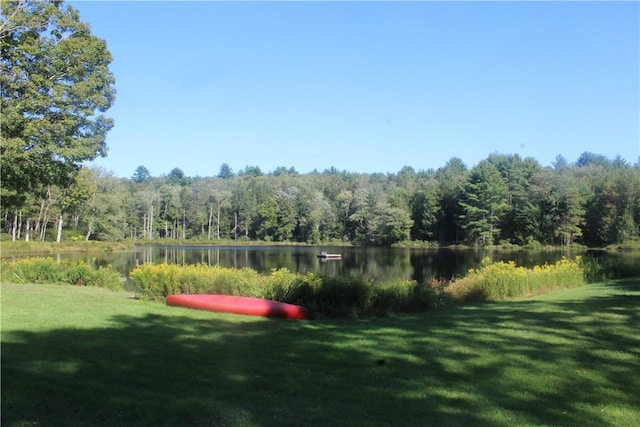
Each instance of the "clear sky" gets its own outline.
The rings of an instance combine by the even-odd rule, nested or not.
[[[584,150],[612,158],[619,154],[631,164],[637,162],[640,151],[640,2],[194,2],[69,2],[98,37],[105,39],[114,58],[111,68],[116,78],[117,98],[107,115],[116,121],[107,139],[110,155],[93,163],[127,178],[142,164],[156,177],[179,167],[188,176],[215,176],[225,162],[236,172],[248,165],[260,167],[265,174],[280,166],[293,167],[301,174],[333,167],[351,172],[394,173],[408,165],[419,171],[444,166],[451,157],[460,157],[470,168],[493,152],[533,157],[546,167],[560,154],[573,163]]]

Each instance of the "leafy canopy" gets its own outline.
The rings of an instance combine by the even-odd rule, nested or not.
[[[100,114],[111,107],[115,94],[115,80],[108,67],[112,58],[105,41],[93,36],[88,25],[81,22],[77,11],[59,1],[17,0],[0,3],[0,78],[2,113],[0,140],[2,191],[3,202],[18,207],[27,195],[44,185],[52,184],[66,186],[73,180],[81,162],[107,155],[106,136],[114,122]]]

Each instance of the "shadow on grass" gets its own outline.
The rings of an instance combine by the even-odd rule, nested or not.
[[[576,300],[531,301],[473,306],[417,315],[355,321],[293,322],[244,318],[240,321],[214,314],[211,319],[180,315],[113,316],[111,327],[96,329],[60,329],[43,333],[13,332],[2,340],[2,425],[113,426],[117,425],[324,426],[362,426],[471,425],[475,426],[552,425],[602,426],[631,424],[640,411],[640,338],[638,332],[640,307],[638,282],[623,281],[612,284],[616,291]]]

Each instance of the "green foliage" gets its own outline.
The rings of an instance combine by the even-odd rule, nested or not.
[[[375,211],[375,218],[372,222],[371,239],[372,243],[377,246],[391,246],[394,244],[408,239],[410,230],[412,223],[409,213],[405,210],[396,207],[382,208]]]
[[[151,177],[151,173],[150,172],[145,166],[141,165],[136,168],[136,169],[133,174],[131,179],[135,182],[138,183],[142,183],[146,181]]]
[[[288,302],[301,305],[308,305],[321,286],[323,282],[321,278],[313,273],[308,273],[304,274],[292,272],[285,268],[273,269],[267,279],[263,294],[263,297],[269,299]]]
[[[625,256],[625,254],[619,254],[615,257],[609,257],[602,259],[598,259],[593,256],[587,256],[583,258],[581,264],[584,270],[587,281],[592,282],[599,282],[608,280],[632,277],[640,277],[640,265],[637,261],[637,257],[631,256]]]
[[[176,167],[171,170],[167,176],[168,181],[170,184],[183,186],[187,185],[189,181],[182,170],[182,169]]]
[[[414,281],[410,280],[397,280],[387,283],[378,285],[373,288],[370,305],[373,313],[378,314],[385,314],[389,312],[397,312],[401,311],[405,312],[422,311],[434,307],[437,297],[434,289],[424,284],[418,284]]]
[[[67,284],[79,286],[94,286],[117,290],[123,289],[123,282],[119,273],[110,266],[96,268],[85,262],[66,260],[57,261],[51,258],[32,257],[34,258],[21,258],[13,260],[2,260],[1,265],[2,269],[1,273],[3,282],[24,284],[29,283],[38,283]]]
[[[229,179],[233,177],[234,173],[232,169],[227,163],[223,163],[220,167],[220,170],[217,176],[222,179]]]
[[[317,244],[331,242],[368,246],[417,245],[481,245],[512,244],[521,246],[578,245],[605,247],[611,244],[625,244],[640,239],[640,169],[617,161],[618,166],[594,164],[578,167],[558,164],[558,169],[543,168],[533,159],[510,155],[493,154],[469,171],[459,159],[453,159],[436,171],[416,171],[406,167],[397,174],[360,174],[328,170],[324,173],[296,174],[279,168],[276,173],[266,175],[249,173],[219,177],[186,177],[177,167],[167,176],[142,180],[118,178],[97,169],[83,168],[79,174],[69,174],[68,179],[76,177],[76,184],[41,187],[17,205],[3,197],[1,224],[12,239],[50,239],[56,237],[57,218],[63,217],[64,236],[97,240],[144,239],[176,239],[204,242],[243,241]]]
[[[625,242],[631,240],[636,233],[637,224],[633,217],[638,215],[637,209],[640,202],[640,177],[629,168],[619,168],[613,169],[596,171],[590,170],[587,175],[593,194],[586,203],[586,212],[584,220],[584,237],[598,246],[603,246]]]
[[[427,241],[434,240],[437,236],[437,228],[436,226],[441,207],[439,204],[437,188],[437,183],[433,181],[425,185],[414,194],[411,201],[411,222],[412,226],[411,231],[411,235],[414,240]]]
[[[1,171],[3,205],[9,202],[19,208],[25,200],[24,196],[38,191],[40,187],[55,184],[65,187],[74,181],[70,178],[82,162],[106,155],[106,135],[113,125],[113,121],[99,114],[110,107],[115,97],[114,78],[108,68],[112,59],[104,40],[92,36],[89,26],[81,22],[77,11],[59,1],[28,1],[5,1],[1,3],[0,42],[2,55],[0,59],[2,95],[1,147],[2,161]]]
[[[275,270],[271,276],[274,280],[269,279],[285,298],[284,301],[303,305],[318,315],[329,317],[351,317],[374,316],[403,312],[424,311],[435,306],[436,294],[432,289],[410,280],[399,280],[382,283],[376,283],[361,276],[355,275],[344,278],[328,277],[319,277],[309,273],[305,275],[297,275],[286,270]]]
[[[531,196],[532,178],[542,170],[538,162],[531,158],[522,159],[518,154],[510,155],[493,154],[489,156],[488,161],[496,166],[507,186],[507,194],[506,198],[507,204],[505,215],[501,223],[502,236],[510,241],[519,245],[525,245],[535,240],[538,234],[540,213],[538,207]]]
[[[470,240],[483,245],[492,245],[495,239],[500,233],[499,225],[503,214],[507,208],[506,198],[507,194],[507,186],[497,167],[489,161],[481,161],[472,171],[464,190],[463,197],[460,204],[464,212],[461,216],[466,231]]]
[[[253,270],[247,268],[243,269],[225,268],[203,264],[189,265],[161,264],[157,265],[149,264],[142,264],[130,273],[130,277],[144,299],[161,300],[171,294],[219,294],[252,296],[259,297],[264,286],[265,278]]]
[[[491,263],[489,258],[483,259],[483,266],[478,269],[471,269],[465,277],[454,281],[445,289],[445,293],[456,302],[479,301],[498,301],[542,294],[557,290],[576,287],[585,284],[585,272],[581,258],[577,257],[575,261],[564,258],[552,265],[536,266],[530,269],[518,266],[513,262],[501,262]]]
[[[215,267],[205,265],[143,264],[130,272],[130,277],[144,299],[162,300],[171,294],[226,294],[258,297],[291,303],[305,306],[316,315],[331,317],[353,317],[385,314],[391,312],[403,312],[425,310],[435,305],[436,295],[431,288],[418,284],[414,281],[401,280],[388,283],[378,284],[359,276],[352,276],[345,278],[321,277],[311,273],[304,274],[291,272],[287,269],[275,269],[268,275],[261,275],[253,270]]]
[[[3,257],[20,255],[19,256],[33,255],[35,254],[52,255],[58,253],[88,253],[99,252],[122,251],[128,251],[135,248],[135,244],[131,241],[127,242],[101,242],[97,241],[79,242],[70,241],[57,243],[58,242],[24,241],[16,241],[14,242],[3,242],[1,248]]]

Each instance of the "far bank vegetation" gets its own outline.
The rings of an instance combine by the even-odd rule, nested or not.
[[[308,244],[345,243],[357,245],[386,246],[411,243],[430,246],[457,245],[511,245],[535,247],[581,244],[592,248],[612,245],[635,246],[640,240],[640,167],[630,165],[620,158],[612,159],[586,152],[571,164],[559,155],[552,167],[543,167],[534,159],[514,155],[492,154],[470,169],[457,157],[435,170],[416,170],[408,166],[395,173],[360,174],[330,169],[301,175],[293,168],[280,168],[265,174],[256,165],[235,173],[224,163],[217,176],[205,177],[188,177],[177,167],[164,176],[155,177],[142,165],[129,178],[117,178],[105,170],[82,168],[67,187],[49,185],[28,193],[21,199],[2,201],[2,240],[43,241],[127,240],[160,242],[167,239],[208,243],[231,242],[299,243]]]

